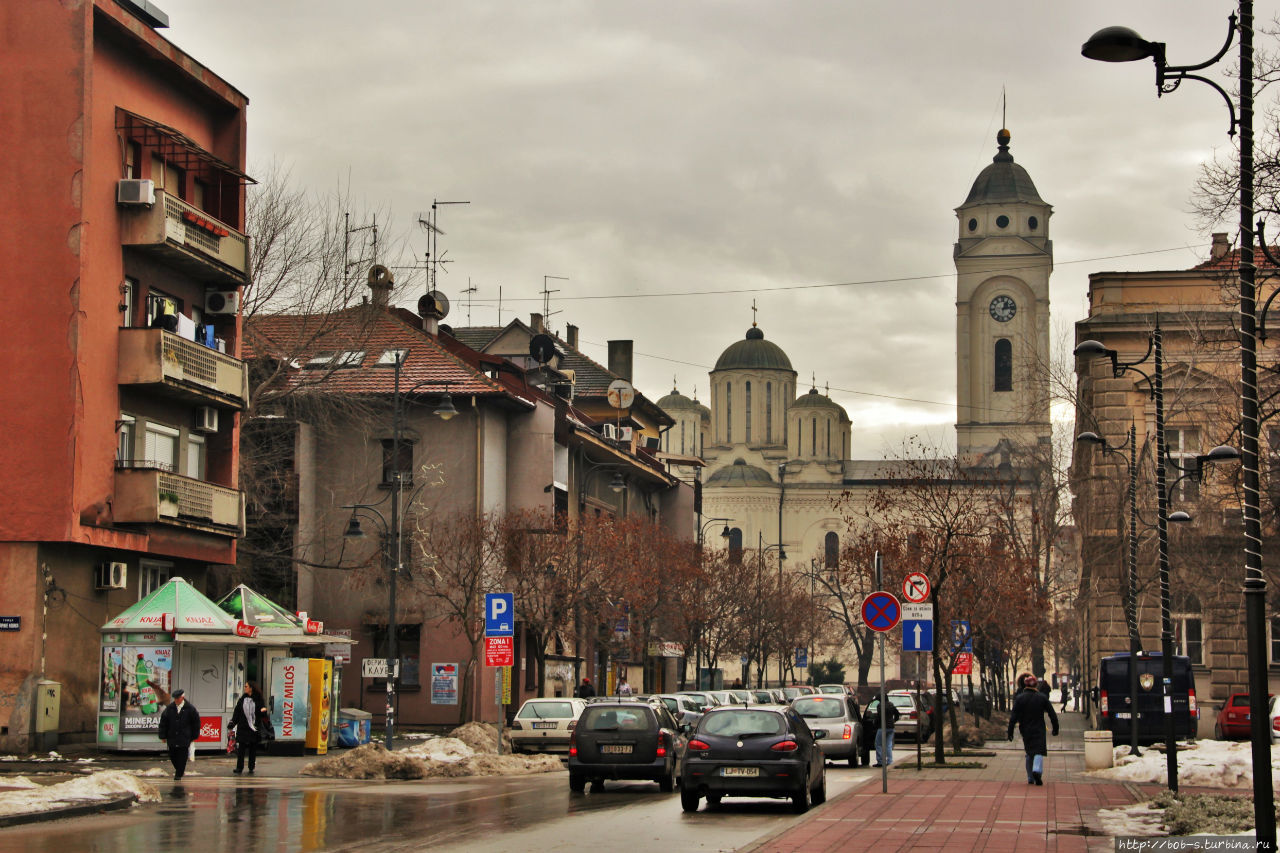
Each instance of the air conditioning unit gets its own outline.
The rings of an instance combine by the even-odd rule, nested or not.
[[[107,562],[96,565],[95,573],[95,586],[97,590],[125,589],[127,585],[127,564],[123,562]]]
[[[610,440],[617,440],[617,427],[613,424],[607,423],[602,425],[602,429],[601,432],[603,437]]]
[[[238,313],[239,309],[240,293],[236,291],[208,291],[205,295],[204,307],[205,313],[213,315],[233,315]]]
[[[619,427],[619,441],[626,443],[631,443],[633,436],[633,427],[627,426]]]
[[[153,180],[137,179],[123,179],[118,182],[117,191],[117,202],[120,205],[152,207],[155,201],[155,189]]]
[[[218,409],[208,406],[199,406],[196,410],[196,421],[195,428],[197,431],[209,433],[217,432],[218,428]]]

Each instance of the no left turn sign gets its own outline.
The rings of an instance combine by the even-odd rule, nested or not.
[[[931,591],[930,581],[922,572],[911,572],[903,580],[903,594],[906,601],[913,603],[921,603],[927,600]]]

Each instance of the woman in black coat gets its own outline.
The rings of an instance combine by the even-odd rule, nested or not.
[[[254,682],[248,680],[244,687],[244,692],[237,702],[230,721],[230,727],[235,732],[237,757],[237,765],[233,772],[239,774],[244,772],[246,753],[248,758],[248,772],[253,773],[255,769],[257,746],[261,741],[267,710],[261,693]]]
[[[1027,675],[1021,680],[1022,688],[1015,698],[1008,725],[1008,738],[1012,742],[1015,723],[1019,727],[1024,743],[1028,784],[1042,785],[1043,757],[1047,755],[1047,738],[1044,717],[1047,713],[1052,725],[1052,734],[1057,737],[1060,723],[1049,699],[1037,689],[1037,678],[1033,675]]]

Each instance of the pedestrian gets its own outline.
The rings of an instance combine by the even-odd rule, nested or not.
[[[576,693],[577,697],[585,699],[596,697],[596,692],[589,677],[584,676],[581,683],[578,687]]]
[[[1072,690],[1070,684],[1063,680],[1061,688],[1061,696],[1062,704],[1060,709],[1062,713],[1066,713],[1072,694]]]
[[[268,713],[261,693],[254,681],[246,681],[243,692],[235,707],[229,725],[235,737],[237,764],[233,772],[239,774],[245,771],[246,755],[248,760],[248,773],[253,774],[255,770],[257,750],[259,744],[262,740],[264,718]]]
[[[1047,741],[1044,717],[1046,713],[1052,725],[1052,735],[1059,736],[1059,721],[1051,703],[1037,688],[1037,678],[1028,674],[1023,682],[1023,688],[1015,698],[1008,725],[1008,739],[1012,742],[1015,723],[1019,728],[1024,744],[1027,779],[1028,784],[1042,785],[1044,759],[1047,754]]]
[[[863,720],[864,731],[874,732],[874,741],[876,753],[876,766],[891,766],[893,758],[893,748],[895,725],[901,715],[892,701],[886,701],[885,706],[884,730],[881,729],[881,717],[879,709],[879,698],[868,704]]]
[[[617,692],[619,696],[632,696],[633,692],[631,687],[628,682],[626,677],[622,676],[620,679]]]
[[[185,692],[182,688],[172,691],[171,697],[173,701],[162,712],[159,723],[159,737],[166,742],[170,759],[175,771],[174,780],[182,780],[193,744],[199,738],[201,725],[199,713],[195,707],[185,700]]]

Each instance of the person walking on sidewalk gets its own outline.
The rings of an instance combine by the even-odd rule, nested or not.
[[[233,772],[238,775],[244,771],[246,755],[248,759],[248,771],[251,775],[255,772],[257,748],[262,739],[263,719],[268,713],[261,692],[253,681],[247,681],[244,686],[244,691],[237,703],[230,721],[230,726],[235,736],[237,764]]]
[[[160,717],[159,724],[159,737],[166,742],[170,759],[175,771],[174,780],[182,780],[189,758],[191,747],[200,735],[201,723],[199,713],[191,704],[185,701],[183,689],[172,691],[172,703],[166,706]]]
[[[863,718],[863,726],[865,731],[874,732],[874,741],[876,753],[876,766],[891,766],[893,758],[894,727],[901,714],[892,701],[886,701],[885,708],[885,728],[881,729],[880,725],[879,696],[874,701],[869,702]]]
[[[1033,675],[1026,675],[1021,681],[1023,688],[1015,698],[1008,725],[1008,739],[1012,742],[1015,723],[1019,728],[1023,739],[1026,758],[1027,784],[1042,785],[1043,765],[1047,750],[1046,728],[1044,718],[1046,713],[1052,725],[1052,734],[1056,737],[1059,733],[1059,724],[1057,716],[1049,699],[1037,689],[1037,678]]]

